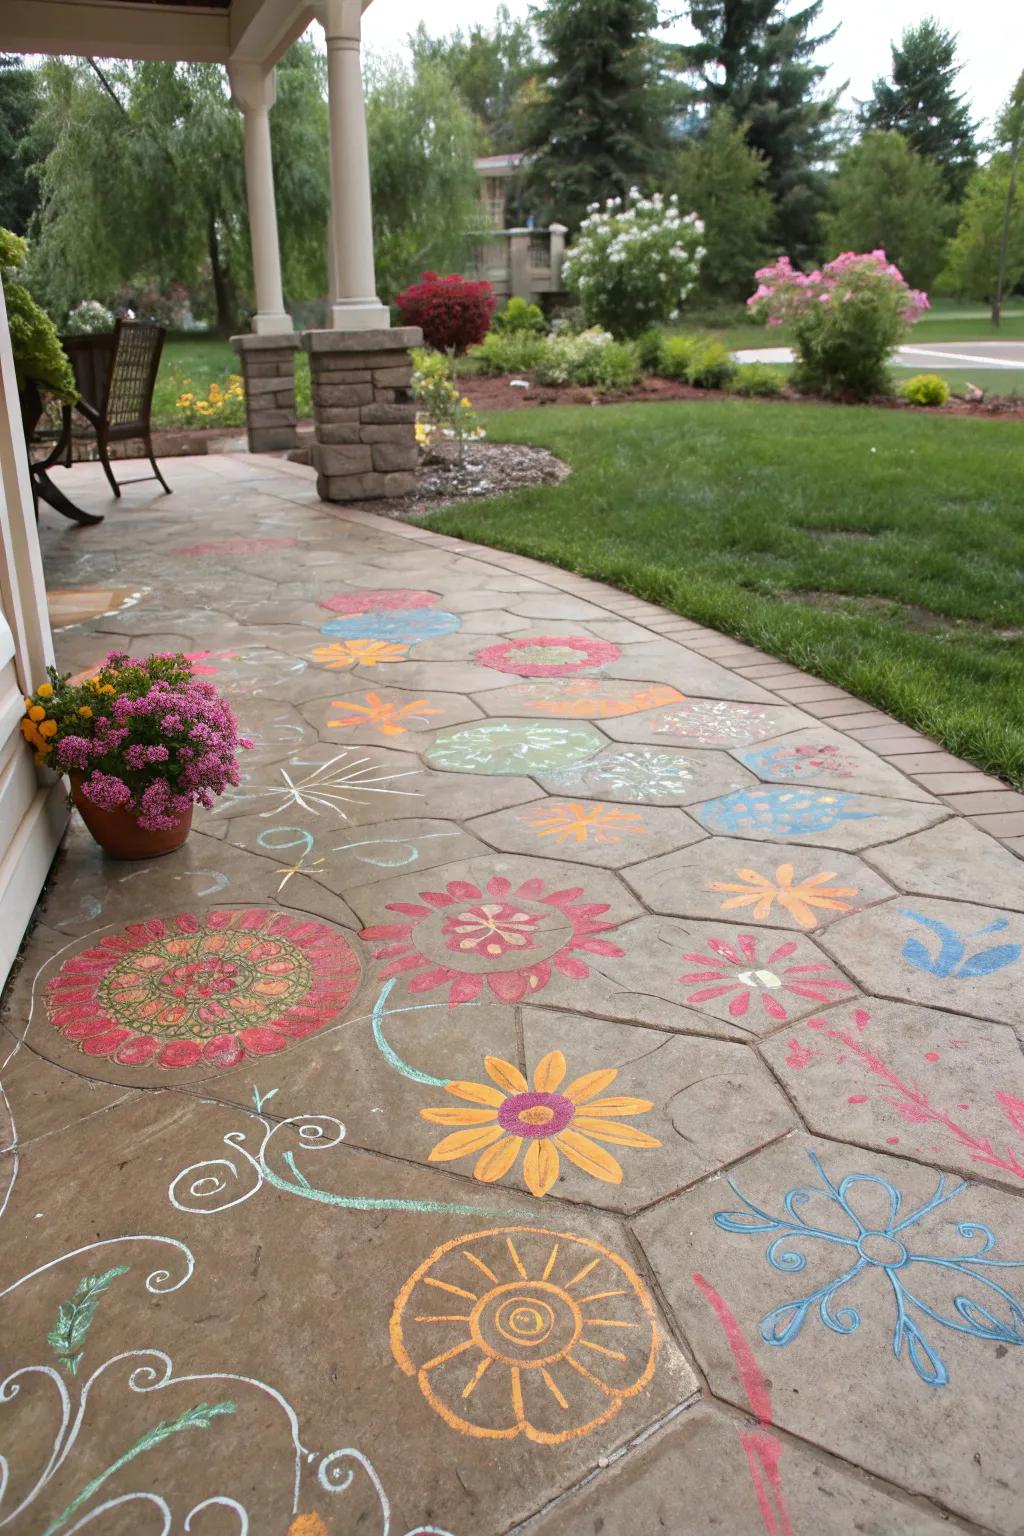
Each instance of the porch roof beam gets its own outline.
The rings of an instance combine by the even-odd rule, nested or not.
[[[154,6],[127,6],[87,0],[71,5],[58,0],[4,0],[0,10],[0,47],[9,52],[226,63],[232,51],[229,13]]]

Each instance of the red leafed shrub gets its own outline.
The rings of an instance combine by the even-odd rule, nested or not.
[[[450,349],[460,352],[482,341],[488,332],[496,301],[491,284],[485,280],[473,281],[456,274],[441,276],[433,272],[422,272],[420,281],[411,285],[397,296],[396,302],[402,324],[421,327],[426,345],[443,351]]]

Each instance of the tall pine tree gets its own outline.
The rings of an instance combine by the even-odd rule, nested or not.
[[[862,106],[862,119],[867,128],[899,132],[920,155],[935,162],[942,171],[948,192],[955,201],[961,200],[977,160],[974,125],[964,96],[957,93],[954,85],[961,68],[956,59],[957,38],[930,19],[904,31],[900,44],[892,44],[891,80],[875,80],[872,99]]]
[[[589,204],[625,193],[633,183],[653,191],[666,170],[669,147],[669,93],[662,78],[663,50],[650,34],[659,22],[656,0],[550,0],[534,14],[540,40],[548,56],[547,82],[527,115],[523,148],[532,153],[525,179],[525,204],[539,221],[578,225]]]
[[[820,243],[819,216],[827,201],[827,183],[822,167],[831,150],[831,132],[839,92],[822,92],[827,66],[814,61],[818,49],[835,35],[835,31],[814,34],[824,0],[815,0],[790,13],[789,0],[691,0],[690,17],[700,41],[681,50],[685,65],[695,81],[696,94],[708,112],[724,105],[747,127],[747,143],[766,158],[769,188],[776,204],[775,236],[781,248],[798,262],[814,258]]]

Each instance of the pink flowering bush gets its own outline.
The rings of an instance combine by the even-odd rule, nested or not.
[[[238,751],[254,744],[239,735],[235,714],[210,683],[195,678],[190,662],[182,655],[162,653],[141,660],[113,650],[97,674],[78,684],[48,668],[48,681],[26,700],[22,732],[37,749],[37,757],[59,772],[81,776],[81,793],[100,809],[133,809],[141,827],[150,830],[171,829],[194,802],[209,807],[228,786],[239,783]]]
[[[817,271],[806,274],[795,270],[787,256],[756,272],[759,287],[747,302],[752,311],[771,325],[786,324],[793,337],[798,360],[792,381],[803,391],[827,395],[849,395],[861,400],[888,391],[887,362],[918,317],[930,307],[927,294],[911,288],[882,249],[867,253],[846,252]]]

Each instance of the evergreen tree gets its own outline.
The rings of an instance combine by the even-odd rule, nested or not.
[[[422,21],[410,41],[414,63],[429,61],[443,66],[460,97],[480,125],[481,151],[489,153],[513,152],[521,148],[522,114],[526,96],[541,69],[529,22],[512,19],[506,6],[499,6],[492,30],[476,24],[464,33],[460,28],[448,37],[430,38]]]
[[[25,67],[20,56],[0,54],[0,226],[24,236],[38,199],[38,189],[25,161],[23,150],[37,107],[36,72]]]
[[[942,170],[950,197],[959,203],[977,159],[974,125],[964,96],[956,93],[955,84],[961,68],[956,59],[957,38],[930,19],[904,31],[900,44],[892,44],[891,80],[875,80],[872,99],[861,109],[865,127],[900,132],[918,153],[935,162]]]
[[[695,82],[696,94],[708,112],[725,105],[746,125],[747,143],[764,156],[768,170],[767,185],[776,203],[775,235],[779,244],[799,263],[815,256],[820,242],[819,216],[827,201],[827,184],[821,167],[831,151],[831,135],[839,92],[823,95],[821,88],[827,66],[815,62],[816,51],[836,33],[813,34],[824,0],[815,0],[790,13],[788,0],[691,0],[690,18],[701,40],[681,50],[683,61]]]
[[[525,178],[525,204],[539,221],[578,225],[589,204],[624,194],[633,184],[655,191],[668,166],[670,101],[663,75],[663,50],[650,34],[659,21],[656,0],[549,0],[535,15],[538,32],[549,59],[546,84],[526,115],[523,149],[533,152]]]
[[[914,288],[929,289],[943,263],[944,247],[954,216],[940,168],[914,151],[904,137],[896,132],[870,131],[841,158],[833,184],[833,210],[825,219],[827,253],[831,258],[845,250],[868,251],[882,247]]]
[[[672,189],[678,193],[682,210],[698,212],[706,227],[702,242],[707,253],[701,269],[700,292],[708,300],[744,301],[754,289],[754,271],[771,254],[769,240],[773,214],[772,198],[766,188],[767,166],[763,156],[747,144],[745,125],[738,123],[727,106],[714,111],[703,138],[688,141],[679,151]]]

